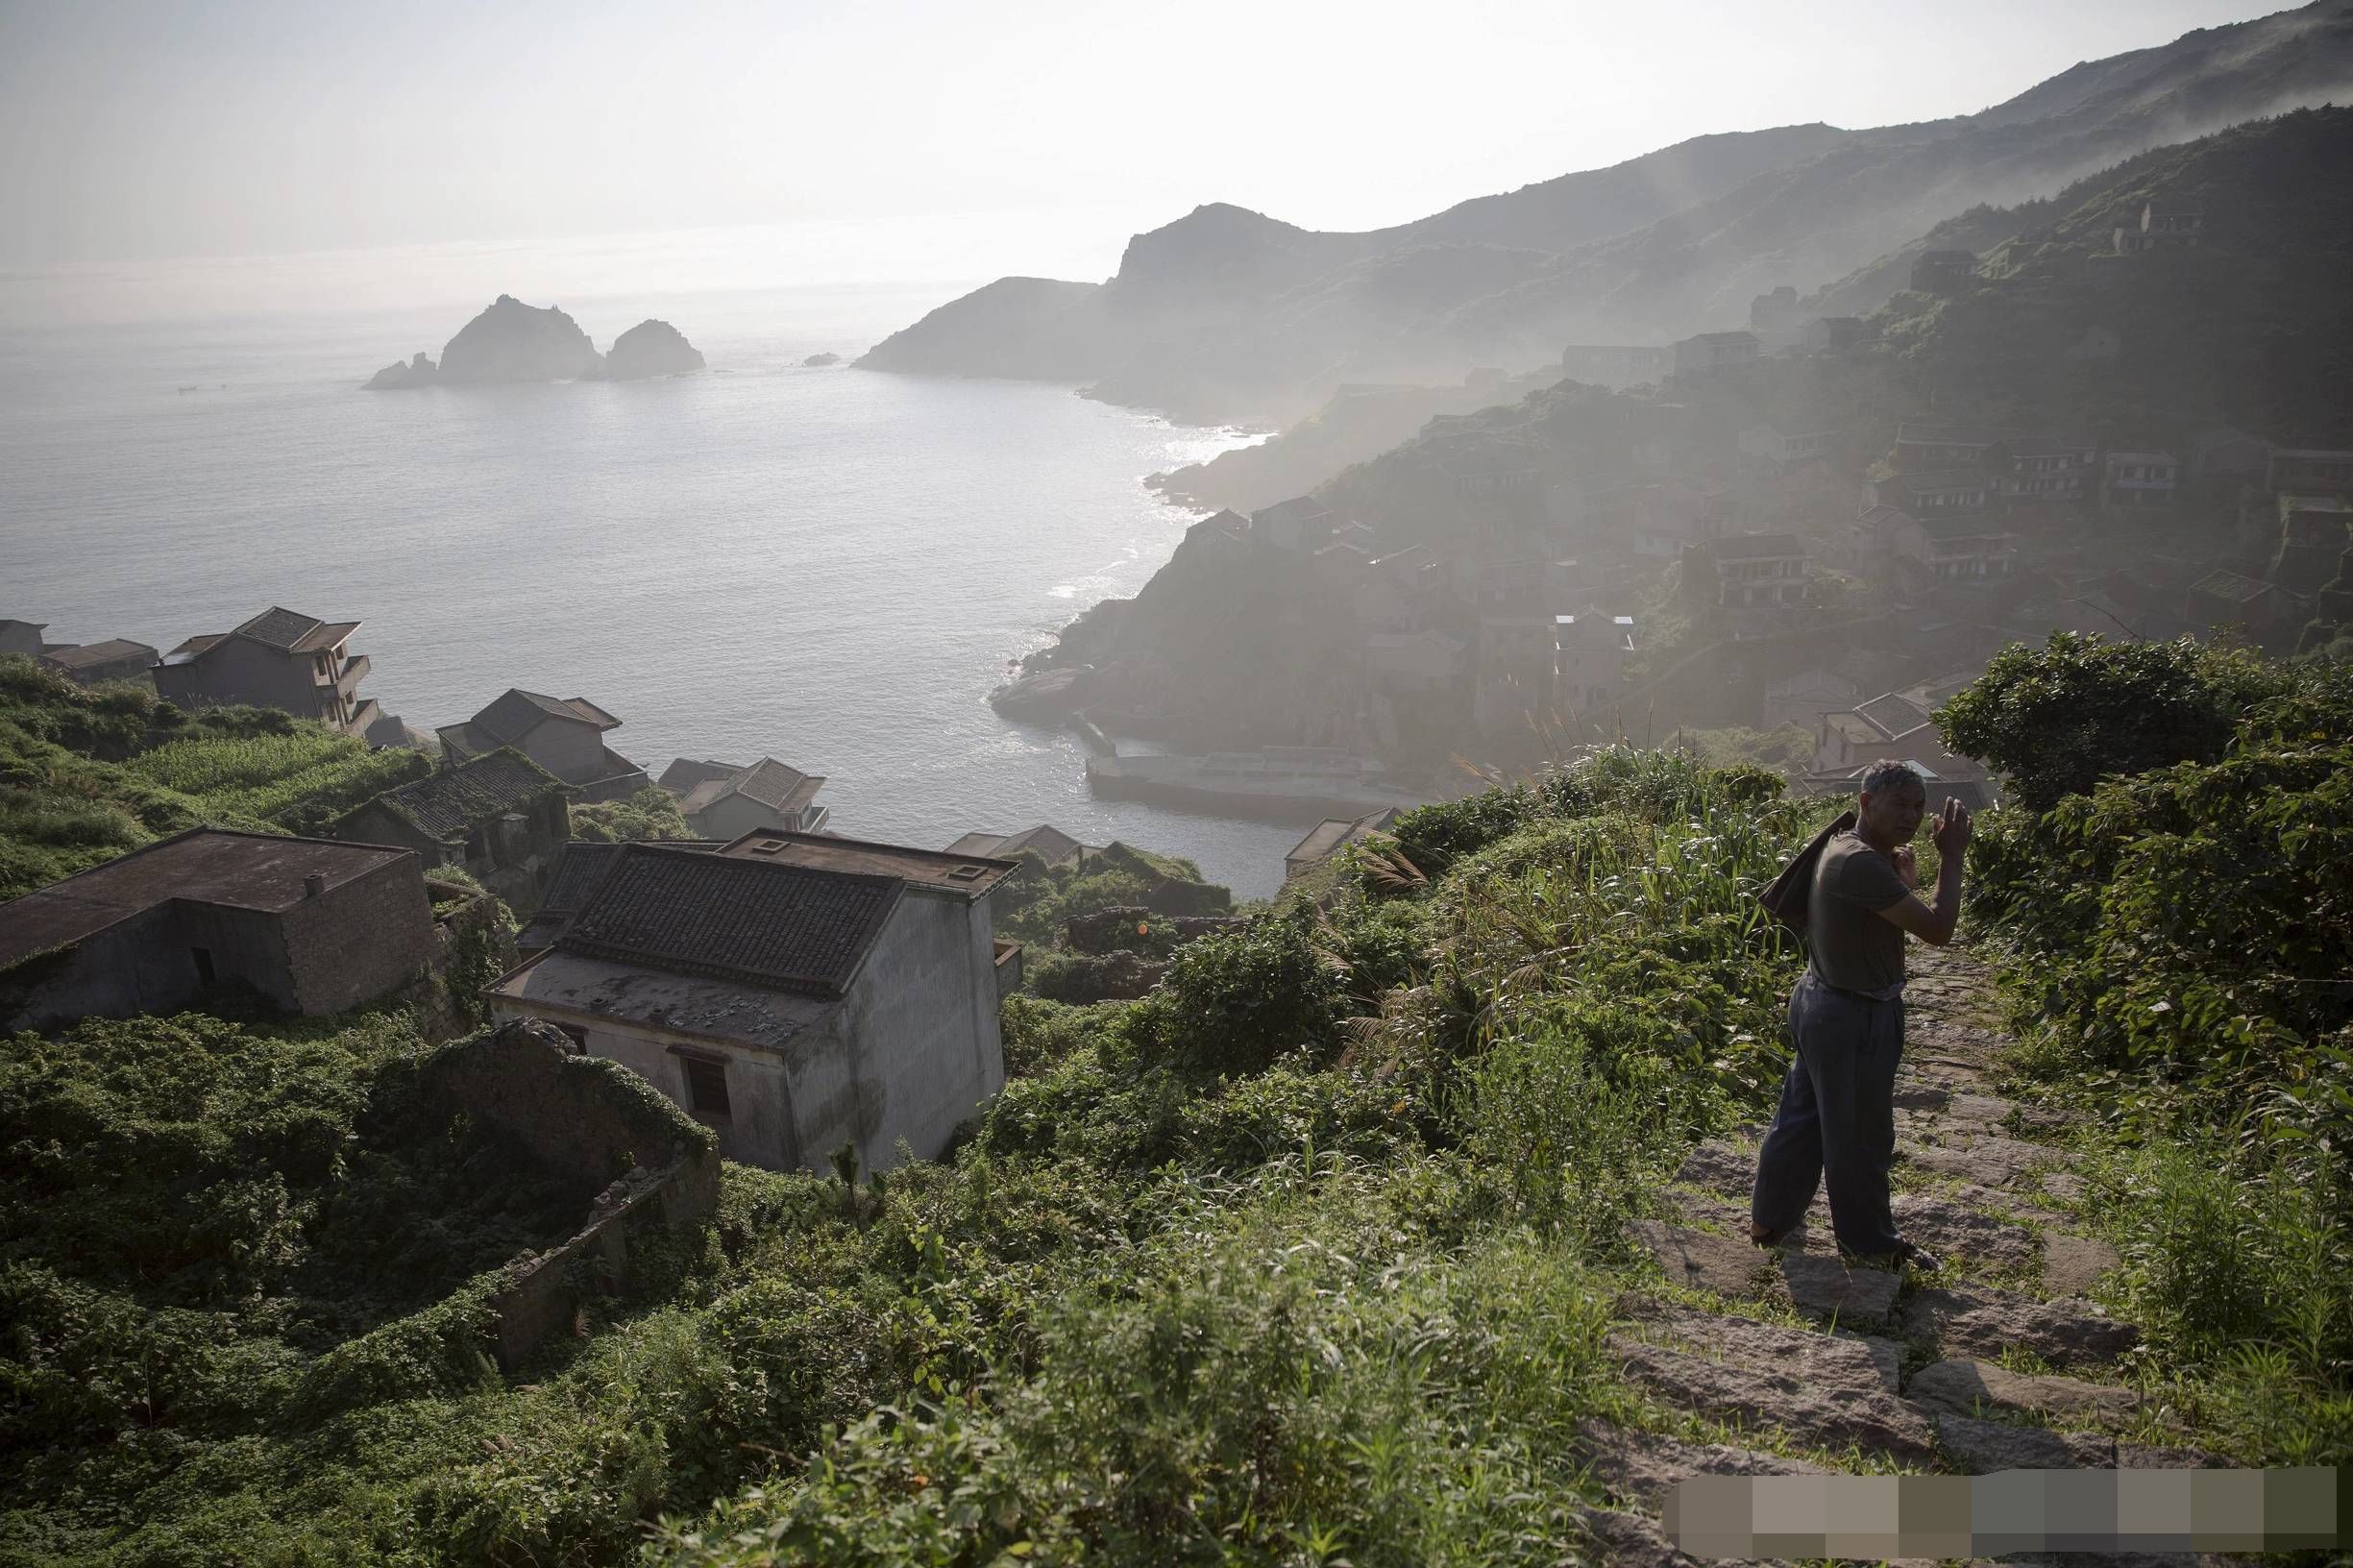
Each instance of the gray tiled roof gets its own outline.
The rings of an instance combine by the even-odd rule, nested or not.
[[[548,946],[620,860],[625,844],[571,841],[559,846],[548,889],[540,904],[517,937],[518,948],[527,953]],[[691,840],[683,841],[660,841],[665,847],[706,852],[724,847],[721,841]]]
[[[470,722],[473,727],[504,743],[516,741],[549,719],[590,723],[601,730],[619,726],[619,720],[582,698],[562,699],[512,687],[479,712]]]
[[[521,808],[548,790],[561,788],[561,782],[520,752],[503,748],[388,791],[368,803],[388,809],[438,840],[463,838],[473,822]]]
[[[151,664],[157,659],[157,650],[148,645],[122,639],[113,639],[101,643],[58,649],[44,655],[49,662],[62,669],[77,669],[136,657],[141,657]]]
[[[234,628],[236,633],[276,648],[290,650],[321,625],[318,619],[278,606],[274,606]]]
[[[554,945],[559,952],[820,995],[840,995],[905,890],[904,880],[630,843]]]

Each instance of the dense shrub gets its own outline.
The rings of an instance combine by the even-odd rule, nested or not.
[[[680,810],[676,797],[657,785],[648,785],[625,800],[573,804],[570,808],[570,837],[584,842],[687,841],[696,835]]]
[[[2192,641],[2111,643],[2096,635],[2057,633],[2041,649],[2014,644],[1996,656],[1982,675],[1949,700],[1934,716],[1947,746],[2005,774],[2019,802],[2033,811],[2047,810],[2068,795],[2088,791],[2104,777],[2135,774],[2183,762],[2212,762],[2220,756],[2244,710],[2290,688],[2291,676],[2253,653]]]
[[[1341,995],[1338,971],[1331,959],[1314,947],[1311,925],[1301,917],[1262,917],[1240,928],[1206,937],[1178,949],[1160,987],[1136,1009],[1129,1035],[1153,1055],[1213,1070],[1250,1071],[1262,1069],[1286,1053],[1304,1047],[1318,1052],[1331,1044]]]

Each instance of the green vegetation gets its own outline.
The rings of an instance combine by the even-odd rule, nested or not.
[[[1066,921],[1116,907],[1145,907],[1164,916],[1223,914],[1231,908],[1231,895],[1225,888],[1206,882],[1195,864],[1180,857],[1157,855],[1115,842],[1102,849],[1051,868],[1028,851],[1021,856],[1021,870],[993,896],[997,934],[1026,943],[1051,945],[1060,938]]]
[[[349,807],[429,770],[425,757],[405,750],[371,753],[364,744],[272,710],[216,709],[192,717],[127,684],[87,691],[21,658],[0,658],[0,898],[17,896],[165,835],[207,823],[258,832],[309,832]]]
[[[2170,1370],[2169,1394],[2242,1451],[2299,1463],[2342,1462],[2353,1442],[2353,665],[2266,665],[2242,652],[2189,644],[2116,646],[2063,636],[2038,651],[2014,647],[1938,716],[1949,739],[1997,760],[2045,810],[1999,810],[1982,823],[1970,859],[1977,883],[1973,918],[1999,937],[2022,1026],[2021,1076],[2097,1116],[2105,1178],[2097,1204],[2130,1263],[2125,1303],[2152,1335],[2152,1361]]]
[[[16,1480],[0,1482],[0,1556],[40,1561],[621,1561],[646,1547],[659,1562],[1555,1562],[1577,1542],[1581,1420],[1688,1430],[1622,1384],[1602,1338],[1620,1293],[1651,1277],[1624,1230],[1696,1139],[1764,1115],[1783,1062],[1779,1015],[1800,956],[1752,895],[1826,814],[1761,772],[1618,747],[1398,821],[1394,840],[1348,851],[1324,893],[1176,949],[1164,984],[1143,1001],[1078,1006],[1018,995],[1003,1013],[1010,1083],[950,1157],[851,1182],[728,1167],[717,1222],[678,1245],[661,1288],[590,1302],[578,1328],[506,1379],[483,1362],[474,1270],[538,1222],[493,1141],[410,1116],[417,1047],[383,1022],[269,1034],[193,1019],[89,1026],[72,1042],[19,1041],[0,1081],[0,1139],[21,1153],[0,1196],[0,1262],[15,1334],[0,1345]],[[1989,726],[2008,769],[2065,771],[2113,741],[2141,771],[1986,818],[1973,852],[1976,927],[2009,953],[2023,1033],[2015,1077],[2087,1109],[2088,1213],[2126,1256],[2116,1300],[2154,1336],[2139,1376],[2190,1440],[2249,1461],[2341,1463],[2353,1451],[2344,1153],[2353,1102],[2345,988],[2289,983],[2353,972],[2344,898],[2353,693],[2342,668],[2260,666],[2214,649],[2128,650],[2066,641],[2008,660],[1945,716]],[[2186,720],[2141,736],[2142,680],[2229,698],[2223,739]]]
[[[581,841],[604,843],[645,841],[686,841],[696,836],[680,811],[675,797],[658,786],[649,785],[625,800],[572,805],[570,809],[571,838]]]

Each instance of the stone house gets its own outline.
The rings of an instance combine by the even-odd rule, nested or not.
[[[1681,557],[1686,591],[1721,608],[1777,608],[1803,604],[1809,596],[1809,554],[1804,544],[1795,534],[1783,531],[1744,534],[1687,549]]]
[[[2004,437],[2005,432],[1980,428],[1910,421],[1900,423],[1892,454],[1895,466],[1904,469],[1948,469],[1982,466],[1992,449]]]
[[[1555,615],[1556,684],[1556,700],[1572,713],[1584,714],[1604,706],[1624,691],[1624,665],[1635,651],[1636,622],[1631,616],[1586,613]]]
[[[1442,565],[1427,545],[1418,545],[1369,560],[1354,590],[1354,618],[1359,628],[1368,633],[1406,633],[1422,629],[1431,620],[1445,596]]]
[[[1375,834],[1385,831],[1400,814],[1393,808],[1356,819],[1337,818],[1325,820],[1308,833],[1287,854],[1285,860],[1285,879],[1287,883],[1349,845],[1364,842]]]
[[[1874,526],[1878,546],[1896,574],[1922,584],[2003,578],[2011,575],[2016,557],[2016,535],[2002,523],[1983,511],[1958,510],[1917,517],[1897,507],[1883,506],[1865,514]]]
[[[1909,471],[1866,484],[1864,505],[1866,512],[1875,506],[1892,507],[1916,516],[1939,512],[1978,511],[1989,505],[1996,492],[1995,478],[1980,467],[1944,470]]]
[[[1818,317],[1805,324],[1801,332],[1801,346],[1810,354],[1838,354],[1862,341],[1866,329],[1861,318],[1850,316]]]
[[[579,798],[590,803],[625,798],[650,783],[643,770],[603,743],[606,732],[621,726],[622,721],[581,697],[563,699],[511,688],[470,720],[436,730],[446,761],[453,765],[510,746],[578,792]]]
[[[327,837],[352,842],[398,845],[416,852],[427,866],[460,868],[512,905],[534,906],[546,890],[570,831],[568,787],[518,751],[503,748],[389,790],[345,814],[326,830]]]
[[[896,1165],[902,1142],[918,1159],[936,1156],[956,1128],[1003,1085],[995,947],[988,894],[1016,868],[1009,862],[805,835],[752,835],[717,853],[628,843],[549,947],[502,977],[486,993],[496,1016],[540,1018],[563,1030],[585,1055],[620,1061],[717,1133],[723,1156],[772,1169],[822,1169],[845,1144],[868,1171]]]
[[[2092,484],[2097,453],[2096,442],[2071,435],[2016,436],[1998,444],[1989,456],[1997,493],[2013,505],[2040,503],[2072,505],[2085,500]]]
[[[570,919],[586,903],[589,895],[617,863],[623,846],[620,843],[571,841],[557,847],[548,884],[536,909],[524,923],[515,941],[519,953],[525,957],[547,948]],[[709,852],[724,848],[726,844],[704,840],[659,841],[665,848]]]
[[[1965,285],[1974,277],[1977,259],[1973,252],[1955,249],[1938,249],[1924,252],[1913,260],[1908,277],[1908,286],[1911,291],[1924,293],[1945,293]]]
[[[1051,825],[1042,823],[1006,836],[981,832],[967,833],[941,851],[945,855],[1018,861],[1024,853],[1036,854],[1047,868],[1084,862],[1089,856],[1104,852],[1100,847],[1087,845]]]
[[[2353,492],[2353,451],[2314,449],[2270,449],[2267,455],[2263,488],[2271,493],[2293,492],[2323,494]]]
[[[83,1017],[178,1012],[215,983],[242,982],[284,1013],[315,1017],[338,1013],[393,992],[430,972],[438,954],[433,913],[418,855],[394,847],[195,828],[139,848],[0,906],[0,1031],[60,1028]]]
[[[1818,732],[1826,714],[1851,708],[1861,689],[1846,675],[1816,666],[1766,685],[1759,726],[1769,730],[1788,723]]]
[[[2196,248],[2202,239],[2203,208],[2195,204],[2169,201],[2151,200],[2144,204],[2135,221],[2113,229],[2113,249],[2120,255]]]
[[[2283,590],[2279,584],[2219,568],[2199,577],[2184,592],[2183,618],[2192,626],[2206,630],[2240,629],[2263,647],[2279,650],[2292,648],[2306,616],[2305,601]]]
[[[37,659],[45,649],[42,635],[46,624],[37,624],[13,619],[0,618],[0,656],[14,654]]]
[[[378,731],[383,716],[375,698],[361,697],[357,689],[372,663],[366,654],[349,652],[347,643],[359,622],[329,623],[275,605],[228,632],[195,635],[163,655],[152,673],[158,696],[187,711],[221,705],[245,704],[276,708],[363,739]]]
[[[2136,511],[2148,508],[2169,508],[2174,502],[2181,465],[2172,453],[2157,451],[2112,450],[2103,455],[2102,504],[2112,510]]]
[[[1818,729],[1814,771],[1818,772],[1866,767],[1872,762],[1887,757],[1919,764],[1948,773],[1969,771],[1969,766],[1947,749],[1925,708],[1905,696],[1890,692],[1849,709],[1826,713]]]
[[[1262,547],[1289,553],[1309,555],[1328,542],[1337,520],[1328,507],[1311,497],[1298,497],[1262,508],[1251,515],[1250,529],[1253,542]]]
[[[810,775],[768,756],[748,766],[678,758],[662,773],[661,787],[678,797],[679,809],[699,837],[725,842],[753,831],[820,832],[829,812],[814,800],[827,781],[823,775]]]
[[[85,686],[120,681],[148,685],[159,654],[151,646],[125,639],[114,639],[91,645],[52,645],[39,655],[40,664]]]
[[[2224,427],[2208,427],[2193,431],[2187,446],[2186,478],[2194,483],[2224,487],[2263,480],[2268,465],[2269,450],[2266,442],[2242,430]]]
[[[1756,361],[1761,354],[1761,344],[1754,333],[1744,331],[1701,332],[1674,343],[1674,374],[1679,378],[1692,378]]]
[[[2317,495],[2286,493],[2274,499],[2278,523],[2277,545],[2267,576],[2291,594],[2307,599],[2333,576],[2339,557],[2348,544],[2348,525],[2353,525],[2353,500],[2341,494]]]
[[[1761,459],[1783,471],[1807,463],[1823,461],[1835,455],[1843,433],[1837,429],[1786,429],[1768,422],[1743,429],[1737,436],[1738,450],[1744,454]]]

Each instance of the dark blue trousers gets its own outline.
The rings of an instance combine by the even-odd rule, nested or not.
[[[1825,1178],[1837,1242],[1848,1253],[1869,1256],[1890,1253],[1900,1244],[1891,1217],[1889,1177],[1896,1143],[1892,1095],[1904,1040],[1902,1000],[1876,1001],[1830,990],[1809,968],[1791,993],[1788,1021],[1798,1048],[1785,1077],[1778,1108],[1760,1150],[1751,1210],[1754,1224],[1778,1234],[1797,1225]]]

